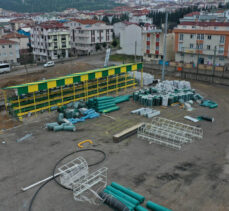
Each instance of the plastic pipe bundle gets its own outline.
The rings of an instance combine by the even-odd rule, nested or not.
[[[137,211],[147,211],[149,210],[139,205],[134,209]]]
[[[148,208],[154,211],[173,211],[169,209],[155,203],[151,201],[147,201],[146,206]]]
[[[136,206],[140,204],[140,202],[134,198],[116,189],[111,186],[107,186],[106,189],[119,196],[127,200]]]
[[[134,192],[130,189],[128,189],[118,184],[119,183],[112,182],[111,185],[113,187],[132,197],[136,199],[141,203],[144,202],[145,198],[145,197],[139,194]]]
[[[117,199],[111,195],[104,192],[100,192],[102,193],[99,193],[99,196],[104,200],[104,204],[105,203],[109,206],[110,206],[116,210],[119,211],[127,211],[130,209],[127,206]]]

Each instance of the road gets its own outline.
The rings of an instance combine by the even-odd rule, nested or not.
[[[88,56],[82,56],[71,60],[65,61],[58,61],[55,65],[55,67],[59,67],[63,64],[69,64],[77,62],[80,62],[89,64],[93,65],[97,67],[103,67],[105,58],[105,53],[101,53],[99,54]],[[38,72],[44,69],[43,65],[39,65],[39,66],[28,68],[27,67],[27,72],[25,68],[23,69],[13,71],[9,73],[6,73],[0,76],[1,79],[6,79],[10,76],[19,76],[19,75]],[[113,64],[117,65],[121,63],[119,62],[110,62],[110,65]]]

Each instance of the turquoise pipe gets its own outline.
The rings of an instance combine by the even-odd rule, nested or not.
[[[132,197],[136,199],[141,203],[144,202],[145,198],[145,197],[139,194],[134,192],[130,189],[128,189],[118,184],[118,183],[113,182],[112,181],[111,186],[123,192]]]
[[[134,205],[122,198],[118,196],[110,191],[105,189],[104,192],[111,195],[115,198],[117,199],[128,207],[128,209],[132,211],[133,209],[134,211]]]
[[[108,186],[105,188],[112,192],[121,197],[129,201],[133,204],[137,206],[138,204],[139,206],[140,202],[134,198],[122,192],[111,186]]]
[[[146,206],[148,208],[154,211],[173,211],[169,209],[155,203],[151,201],[147,201]]]
[[[149,210],[139,205],[134,209],[137,211],[147,211]]]

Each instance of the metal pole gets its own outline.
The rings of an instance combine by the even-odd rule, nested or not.
[[[137,41],[135,41],[135,64],[136,62],[136,57],[137,45]]]
[[[197,66],[196,77],[196,81],[198,79],[198,75],[199,67],[199,50],[197,50]]]
[[[167,29],[168,19],[168,12],[166,11],[165,26],[164,31],[164,35],[163,44],[164,42],[163,51],[163,59],[162,74],[162,81],[164,81],[165,77],[165,68],[166,54],[167,50],[166,45]]]
[[[216,51],[217,49],[215,45],[214,52],[213,63],[212,76],[212,81],[211,81],[213,84],[215,72],[215,65],[216,55]]]

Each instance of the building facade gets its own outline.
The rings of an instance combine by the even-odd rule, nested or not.
[[[18,44],[19,42],[19,46],[20,52],[24,52],[28,50],[29,48],[29,38],[26,36],[16,33],[11,33],[7,34],[1,37],[4,39],[6,39],[17,42]]]
[[[143,56],[142,45],[142,28],[136,24],[128,24],[124,29],[120,31],[120,45],[121,49],[117,51],[119,54],[132,55]]]
[[[64,25],[58,22],[45,22],[38,25],[37,25],[31,29],[31,46],[33,50],[34,59],[38,61],[43,61],[54,60],[64,58],[68,58],[69,56],[70,44],[70,33],[67,27],[63,26]]]
[[[20,57],[19,50],[19,43],[10,40],[4,39],[0,39],[0,63],[4,63],[17,64]]]
[[[182,22],[178,27],[174,29],[175,37],[175,62],[190,63],[195,65],[200,64],[212,65],[214,64],[217,66],[223,66],[227,63],[229,63],[229,54],[228,50],[229,46],[229,22]]]
[[[73,54],[80,55],[88,55],[93,54],[103,46],[105,46],[113,41],[113,26],[107,25],[102,21],[85,19],[85,20],[74,19],[64,24],[65,26],[69,27],[71,34],[71,45]]]

